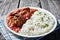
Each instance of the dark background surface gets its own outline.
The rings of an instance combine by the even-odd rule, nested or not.
[[[58,29],[58,30],[53,32],[46,36],[41,39],[38,40],[60,40],[60,29]],[[3,36],[3,35],[0,34],[0,40],[5,40]],[[29,40],[31,39],[27,39],[25,40]]]
[[[56,30],[58,31],[55,31],[41,39],[42,40],[60,40],[60,29]]]

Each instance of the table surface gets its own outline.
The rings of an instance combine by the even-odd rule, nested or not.
[[[33,6],[33,7],[40,7],[40,8],[43,8],[51,12],[53,15],[55,15],[56,18],[57,18],[58,21],[60,19],[60,0],[4,0],[2,1],[2,0],[0,0],[0,14],[2,16],[5,15],[12,10],[19,8],[19,7]],[[58,29],[58,30],[53,32],[53,33],[51,33],[51,35],[49,35],[43,38],[43,40],[60,40],[60,29]],[[0,40],[5,40],[5,38],[3,37],[3,35],[0,34]],[[4,2],[3,2],[4,1]],[[41,39],[42,40],[42,39]]]

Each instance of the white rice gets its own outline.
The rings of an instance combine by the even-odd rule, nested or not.
[[[51,29],[54,25],[55,21],[54,20],[51,16],[51,15],[48,14],[50,13],[46,13],[41,11],[36,11],[31,17],[28,21],[27,19],[27,21],[22,27],[22,28],[19,33],[23,35],[34,36],[43,34],[49,31],[50,29],[51,31]]]

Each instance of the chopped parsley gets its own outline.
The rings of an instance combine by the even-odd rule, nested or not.
[[[39,12],[40,15],[42,12]]]
[[[38,20],[43,21],[43,17]]]
[[[13,23],[15,20],[16,19],[12,19],[11,22]]]
[[[24,20],[20,19],[21,24],[24,22],[22,21]]]
[[[50,19],[49,16],[48,19]]]
[[[42,16],[41,21],[43,21],[43,17]]]
[[[38,12],[37,16],[38,15],[42,13],[43,12]]]
[[[41,26],[44,28],[48,27],[48,24],[45,24]]]
[[[11,21],[12,23],[17,20],[15,19],[18,17],[14,16],[14,19],[13,17]]]
[[[36,23],[35,26],[40,24],[41,23]]]
[[[46,13],[43,15],[48,15]]]

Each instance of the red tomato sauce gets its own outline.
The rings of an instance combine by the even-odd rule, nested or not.
[[[21,8],[23,9],[19,9],[12,12],[7,16],[7,24],[10,29],[16,32],[19,32],[22,27],[22,26],[32,15],[35,11],[38,11],[36,9],[26,8]]]

